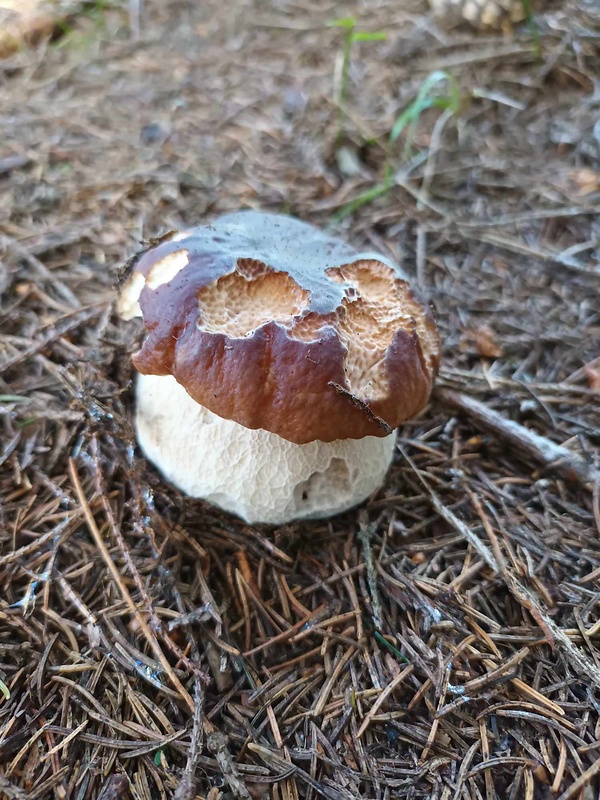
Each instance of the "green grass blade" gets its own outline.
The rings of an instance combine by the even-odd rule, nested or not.
[[[350,16],[328,21],[327,24],[330,27],[336,27],[346,29],[352,29],[356,26],[357,22],[356,18]]]
[[[391,187],[387,182],[377,184],[370,189],[362,193],[342,207],[333,217],[334,223],[340,223],[351,214],[358,209],[387,193]]]
[[[375,32],[371,33],[364,31],[359,31],[351,34],[352,42],[364,42],[383,41],[387,40],[387,34],[384,32]]]
[[[373,634],[378,643],[382,645],[395,655],[398,659],[404,663],[410,664],[410,661],[392,644],[380,633],[378,631],[374,631]]]
[[[407,125],[416,123],[423,112],[431,107],[450,108],[456,113],[460,105],[460,93],[456,82],[446,71],[436,70],[428,76],[421,86],[415,100],[400,114],[395,123],[390,134],[390,143],[394,143],[399,137]],[[446,97],[431,93],[435,86],[444,82],[448,82],[448,91]]]

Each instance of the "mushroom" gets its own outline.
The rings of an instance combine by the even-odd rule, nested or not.
[[[527,15],[527,7],[524,0],[429,0],[429,4],[435,16],[446,25],[453,25],[465,22],[478,29],[510,29],[511,24],[523,21]]]
[[[210,225],[165,235],[131,260],[123,280],[118,309],[124,320],[142,316],[148,336],[132,359],[137,370],[135,426],[140,448],[166,479],[188,495],[208,501],[253,523],[283,524],[293,519],[327,517],[359,504],[381,485],[393,457],[397,425],[422,410],[428,399],[439,361],[439,338],[431,310],[416,298],[401,270],[382,255],[365,254],[303,222],[281,215],[245,211],[223,216]]]

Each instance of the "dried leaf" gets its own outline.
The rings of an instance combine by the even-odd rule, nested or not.
[[[600,365],[596,364],[589,364],[584,366],[584,372],[587,378],[589,386],[591,389],[600,393]]]
[[[584,196],[600,191],[600,172],[594,170],[589,168],[582,168],[580,169],[574,170],[570,173],[570,177],[575,186],[579,195]]]
[[[497,358],[503,356],[503,349],[494,332],[488,325],[482,325],[474,329],[466,330],[461,337],[460,348],[463,352],[471,352],[474,350],[480,355],[487,358]]]

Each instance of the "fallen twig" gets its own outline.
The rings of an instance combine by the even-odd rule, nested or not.
[[[153,652],[176,689],[190,710],[195,712],[195,705],[191,697],[179,679],[168,661],[144,617],[139,611],[123,581],[97,526],[83,490],[74,461],[69,459],[69,474],[89,529],[100,552],[122,596],[145,636]]]
[[[218,764],[224,778],[235,797],[244,800],[251,800],[251,795],[240,778],[234,761],[228,749],[226,736],[214,729],[213,732],[208,735],[206,744],[208,749],[214,756]]]
[[[600,473],[582,457],[517,423],[504,417],[481,402],[466,395],[444,389],[436,389],[435,396],[438,400],[459,410],[471,418],[480,426],[519,449],[546,469],[557,472],[565,479],[578,482],[591,491],[600,478]]]
[[[336,787],[328,786],[317,781],[308,773],[296,765],[291,765],[280,756],[267,748],[251,742],[248,746],[249,751],[256,753],[266,764],[273,768],[280,769],[283,771],[281,779],[289,776],[290,771],[318,793],[329,800],[351,800],[355,796],[342,787]]]
[[[428,492],[433,506],[437,513],[465,537],[493,571],[504,579],[508,588],[520,604],[524,605],[542,628],[550,644],[556,643],[568,654],[571,665],[581,674],[588,677],[596,687],[600,689],[600,671],[587,655],[574,645],[569,637],[539,606],[536,598],[518,580],[507,568],[503,569],[490,549],[483,543],[472,529],[443,504],[439,496],[430,487],[408,454],[399,446],[400,451]]]
[[[29,157],[23,154],[17,154],[9,156],[0,159],[0,175],[4,175],[11,172],[12,170],[20,168],[27,165],[30,161]]]
[[[14,368],[27,359],[35,355],[45,348],[50,344],[66,334],[74,330],[84,323],[88,322],[100,313],[107,305],[106,301],[82,309],[78,309],[62,317],[51,326],[49,332],[42,338],[31,344],[31,346],[0,364],[0,374]]]
[[[173,796],[173,800],[193,800],[196,794],[196,787],[195,774],[198,764],[198,760],[202,751],[203,725],[203,691],[199,675],[194,675],[195,691],[195,709],[193,717],[193,724],[191,736],[191,741],[187,757],[186,765],[178,787]]]

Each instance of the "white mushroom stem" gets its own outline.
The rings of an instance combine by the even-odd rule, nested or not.
[[[318,441],[300,445],[292,443],[268,431],[249,429],[233,421],[223,419],[196,403],[172,376],[139,375],[137,381],[136,431],[141,449],[168,481],[190,496],[203,499],[252,523],[283,524],[295,519],[328,517],[353,507],[368,497],[382,482],[393,458],[396,435],[343,440],[326,443]]]

